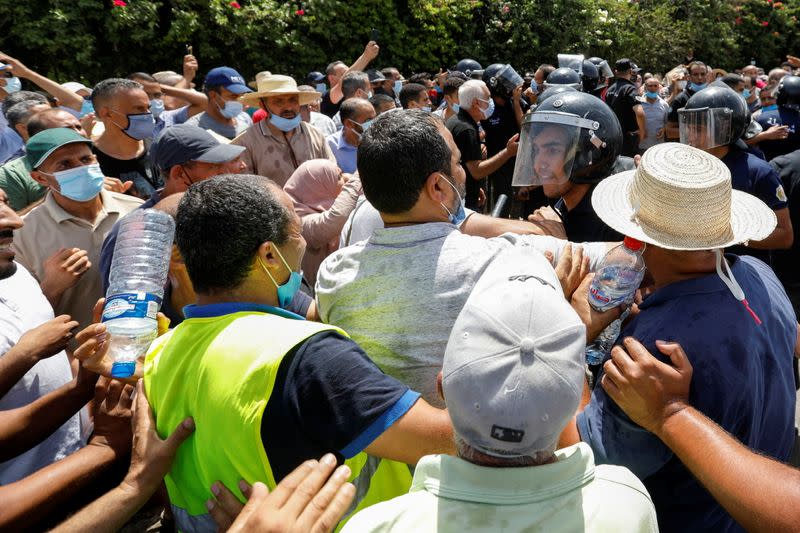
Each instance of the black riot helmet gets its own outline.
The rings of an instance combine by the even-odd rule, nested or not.
[[[776,97],[776,102],[779,107],[783,107],[797,111],[800,111],[800,76],[786,75],[781,80],[777,88]]]
[[[583,60],[582,77],[581,75],[582,83],[582,92],[589,93],[596,89],[599,83],[600,75],[598,68],[593,63],[588,60]]]
[[[472,59],[463,59],[457,63],[454,70],[459,71],[463,73],[468,77],[475,79],[480,79],[483,73],[483,69],[480,64],[476,60]]]
[[[489,89],[492,96],[498,96],[505,99],[510,99],[514,90],[524,83],[524,79],[520,76],[510,64],[492,64],[484,70],[482,79]]]
[[[557,85],[567,85],[579,90],[581,86],[581,78],[579,73],[571,68],[567,67],[562,67],[557,69],[556,69],[550,73],[544,83],[545,89]]]
[[[596,66],[598,66],[604,61],[602,58],[595,56],[587,59],[587,60]]]
[[[621,150],[622,144],[622,130],[616,115],[604,102],[589,94],[575,91],[566,91],[541,101],[535,111],[524,116],[512,185],[519,186],[558,184],[569,180],[575,183],[597,183],[608,176]]]
[[[685,107],[678,112],[679,118],[680,142],[701,149],[706,149],[733,144],[745,134],[750,123],[750,113],[746,103],[740,95],[721,81],[717,81],[697,92],[690,97]]]
[[[536,107],[547,99],[556,95],[566,92],[577,92],[577,89],[571,86],[565,85],[555,85],[546,89],[539,95],[536,103]]]

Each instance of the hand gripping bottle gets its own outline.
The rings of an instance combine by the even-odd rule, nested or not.
[[[643,243],[632,238],[625,237],[623,243],[610,250],[604,257],[598,267],[589,291],[588,301],[595,310],[602,312],[624,304],[632,304],[635,293],[642,281],[645,269],[644,261],[642,257]],[[586,352],[587,365],[597,365],[601,363],[610,351],[620,331],[622,319],[618,319],[608,326],[598,337],[592,346],[587,347]]]
[[[109,356],[113,358],[112,377],[128,377],[134,374],[137,358],[145,353],[157,333],[157,314],[161,306],[168,270],[175,229],[174,219],[166,213],[153,209],[139,209],[129,214],[121,220],[110,272],[109,284],[102,319],[111,334]]]

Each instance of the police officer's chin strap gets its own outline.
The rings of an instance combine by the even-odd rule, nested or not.
[[[755,312],[751,309],[743,291],[731,272],[728,262],[724,259],[722,250],[716,248],[714,251],[716,258],[716,271],[718,275],[738,301],[740,301],[748,312],[753,318],[757,325],[760,325],[762,322]]]

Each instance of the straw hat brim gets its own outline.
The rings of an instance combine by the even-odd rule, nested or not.
[[[602,221],[615,230],[627,236],[665,249],[689,251],[716,249],[723,248],[749,241],[763,240],[771,234],[777,225],[777,218],[773,210],[762,201],[754,196],[737,190],[732,190],[730,230],[723,236],[715,239],[702,235],[702,227],[692,236],[679,236],[638,224],[634,217],[634,209],[629,200],[629,187],[634,178],[636,170],[630,170],[609,177],[600,182],[595,188],[591,199],[593,208]]]
[[[260,99],[285,95],[299,95],[299,105],[307,105],[321,98],[322,97],[321,93],[315,91],[311,92],[301,91],[290,91],[275,91],[253,92],[242,95],[239,99],[242,103],[252,106],[258,106]]]

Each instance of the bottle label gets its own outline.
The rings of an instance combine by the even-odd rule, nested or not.
[[[141,292],[135,293],[121,293],[110,297],[106,300],[102,316],[102,322],[110,320],[124,318],[145,318],[156,320],[158,311],[163,299],[153,294]]]

